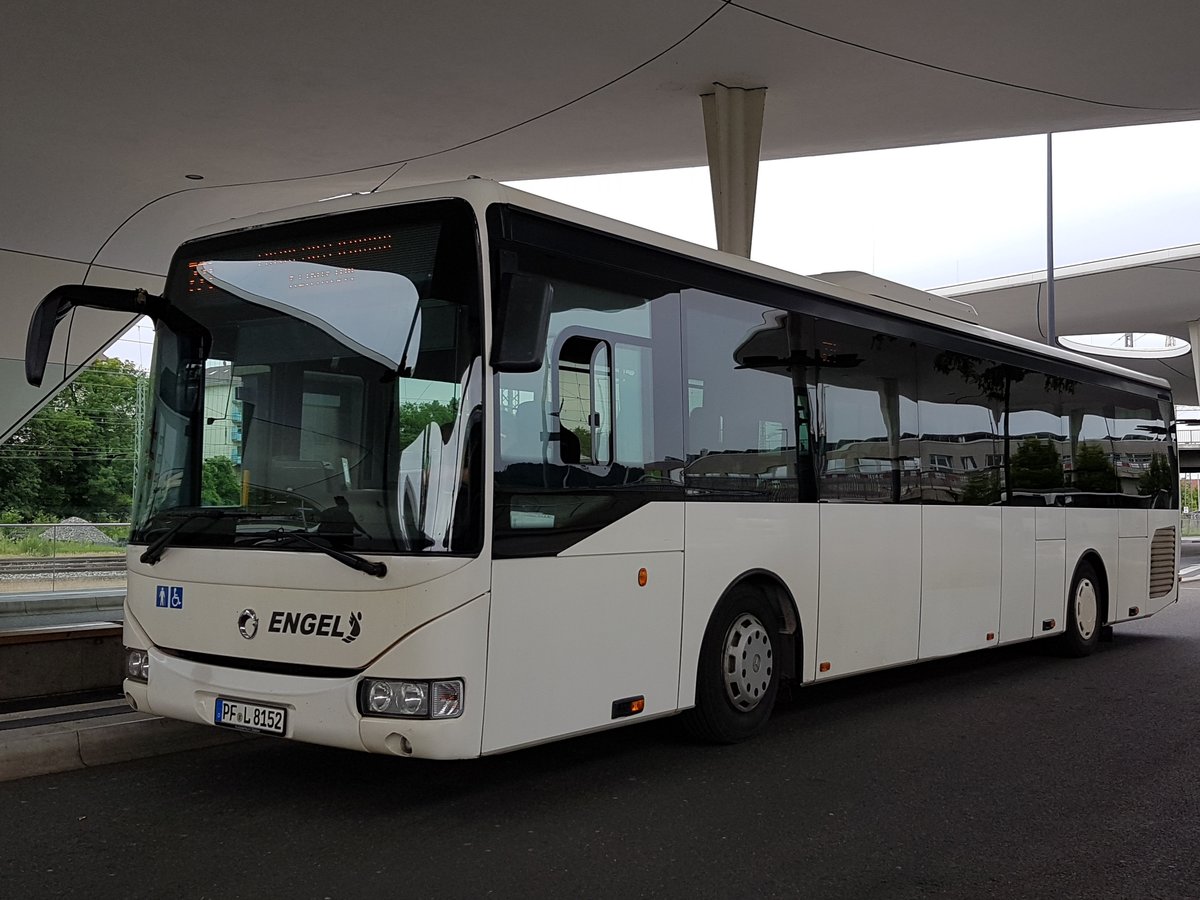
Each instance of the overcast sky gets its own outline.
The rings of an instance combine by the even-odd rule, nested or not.
[[[756,260],[803,274],[855,269],[925,289],[1045,268],[1046,138],[1034,136],[766,162],[761,165],[752,257]],[[1054,137],[1055,261],[1058,266],[1200,242],[1200,122],[1060,134]],[[699,243],[715,246],[707,168],[518,182],[513,186]]]
[[[919,288],[938,288],[979,279],[1044,270],[1046,257],[1046,137],[1026,137],[766,162],[761,165],[752,256],[759,261],[804,274],[858,269]],[[1054,137],[1055,264],[1061,266],[1200,242],[1200,122],[1065,133]],[[715,247],[712,206],[707,168],[515,182],[518,188],[688,240]],[[109,351],[147,366],[148,328]]]

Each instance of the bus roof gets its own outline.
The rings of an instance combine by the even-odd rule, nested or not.
[[[443,198],[463,198],[481,210],[493,203],[504,203],[726,268],[865,308],[900,316],[1049,358],[1060,360],[1169,391],[1168,381],[1062,348],[1053,347],[995,330],[931,308],[955,302],[948,298],[859,272],[829,273],[830,280],[801,275],[554,201],[486,179],[472,177],[464,180],[364,194],[353,194],[230,220],[198,230],[189,240],[304,219],[336,215],[356,210]]]

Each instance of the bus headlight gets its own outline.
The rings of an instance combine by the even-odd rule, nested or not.
[[[390,709],[394,701],[394,691],[390,683],[385,681],[372,682],[367,692],[367,707],[370,712],[378,714],[384,714]]]
[[[361,683],[358,696],[359,710],[363,715],[412,718],[455,718],[461,716],[463,708],[464,685],[461,679],[431,681],[366,679]]]
[[[125,673],[127,678],[144,683],[148,683],[149,657],[148,651],[134,648],[125,648]]]

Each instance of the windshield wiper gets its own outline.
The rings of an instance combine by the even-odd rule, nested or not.
[[[276,543],[299,542],[318,550],[346,565],[359,571],[381,578],[387,574],[387,565],[381,562],[374,562],[354,553],[338,550],[302,531],[280,529],[253,535],[253,543]]]
[[[197,509],[189,511],[175,511],[165,512],[161,515],[169,517],[178,517],[176,521],[149,545],[139,558],[140,562],[150,565],[156,564],[162,557],[171,540],[185,525],[198,519],[210,519],[205,528],[209,527],[215,521],[228,518],[263,518],[264,514],[218,508],[211,509]]]

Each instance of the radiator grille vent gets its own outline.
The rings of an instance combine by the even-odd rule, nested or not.
[[[1177,581],[1176,562],[1176,547],[1177,543],[1175,526],[1155,529],[1151,545],[1149,598],[1161,597],[1171,592]]]

